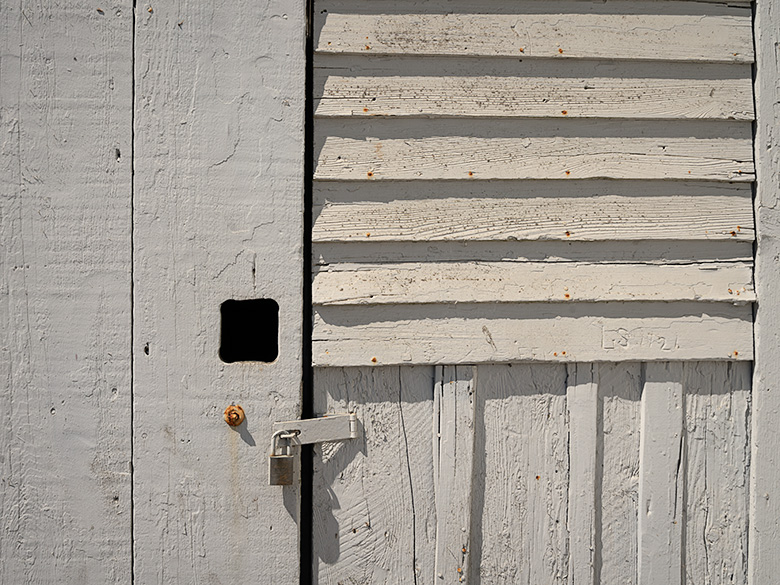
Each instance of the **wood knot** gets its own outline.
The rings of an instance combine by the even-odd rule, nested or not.
[[[231,426],[238,426],[242,424],[245,419],[245,415],[244,411],[242,407],[238,405],[232,405],[228,406],[224,412],[224,418],[227,424]]]

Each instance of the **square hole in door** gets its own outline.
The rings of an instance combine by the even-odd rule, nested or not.
[[[222,361],[229,363],[247,361],[272,362],[278,357],[278,338],[279,304],[273,299],[231,300],[223,301],[220,307],[221,317],[221,331],[219,356]]]

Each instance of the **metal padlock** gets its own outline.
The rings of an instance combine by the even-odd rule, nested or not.
[[[296,435],[282,431],[278,431],[273,434],[269,459],[269,485],[293,485],[294,461],[294,457],[290,452],[290,444],[289,439]],[[286,444],[283,449],[279,447],[279,442],[283,440]]]

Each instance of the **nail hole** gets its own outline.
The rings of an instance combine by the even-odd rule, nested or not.
[[[228,363],[244,361],[272,362],[278,357],[278,335],[279,305],[274,299],[231,300],[221,303],[221,336],[219,356],[222,361]]]

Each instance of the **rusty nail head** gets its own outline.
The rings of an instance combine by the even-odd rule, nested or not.
[[[228,425],[233,426],[238,426],[242,424],[245,419],[245,415],[244,411],[242,407],[238,405],[232,405],[228,406],[224,412],[224,418]]]

